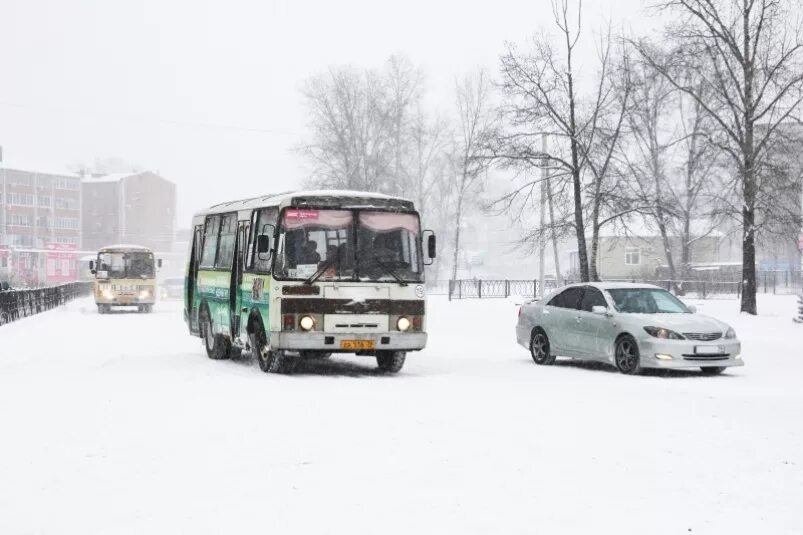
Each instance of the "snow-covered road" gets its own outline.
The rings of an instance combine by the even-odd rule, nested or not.
[[[178,303],[159,303],[153,315],[119,314],[99,316],[89,300],[0,328],[0,533],[74,533],[78,534],[181,533],[510,533],[803,533],[803,325],[792,324],[793,297],[760,296],[761,317],[738,316],[736,301],[695,302],[701,310],[733,324],[742,339],[746,366],[715,378],[686,373],[625,377],[606,367],[565,362],[538,368],[514,341],[515,305],[505,300],[448,302],[442,297],[430,298],[430,344],[424,353],[409,355],[406,367],[397,377],[377,374],[373,359],[353,357],[307,364],[293,376],[265,375],[249,360],[208,361],[198,340],[187,336]]]

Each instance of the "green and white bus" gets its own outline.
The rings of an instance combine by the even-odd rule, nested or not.
[[[424,349],[426,342],[424,268],[435,256],[435,235],[421,229],[419,214],[410,200],[378,194],[349,191],[300,191],[265,196],[215,205],[195,215],[185,286],[185,319],[192,334],[202,338],[209,358],[222,360],[237,351],[250,350],[264,372],[286,372],[298,358],[325,358],[334,353],[350,353],[375,357],[380,370],[396,373],[403,367],[407,352]]]

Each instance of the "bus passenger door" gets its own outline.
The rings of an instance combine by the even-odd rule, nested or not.
[[[248,231],[250,227],[250,223],[246,222],[240,222],[238,226],[237,233],[236,247],[232,272],[230,294],[231,327],[232,339],[240,338],[242,326],[247,324],[247,313],[242,313],[243,303],[241,288],[243,277],[244,261],[246,256],[248,237]],[[241,337],[243,343],[246,340]]]
[[[199,334],[198,315],[198,310],[200,298],[197,291],[197,278],[203,238],[203,225],[195,227],[193,234],[193,242],[191,250],[185,284],[185,310],[189,327],[191,333],[195,334]]]

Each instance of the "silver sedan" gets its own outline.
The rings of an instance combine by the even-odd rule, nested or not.
[[[566,286],[558,289],[539,301],[521,306],[516,330],[518,343],[528,349],[536,364],[549,365],[559,356],[608,362],[626,374],[637,374],[644,368],[700,368],[704,374],[714,375],[731,366],[742,366],[741,345],[733,329],[721,321],[696,313],[694,307],[688,307],[669,292],[657,286],[625,283],[586,283]]]

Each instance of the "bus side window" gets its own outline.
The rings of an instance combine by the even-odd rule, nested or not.
[[[207,219],[204,231],[203,250],[202,249],[200,267],[205,268],[213,268],[215,263],[215,259],[217,251],[218,238],[220,225],[220,216],[212,216]]]
[[[235,251],[235,247],[237,226],[237,219],[235,215],[231,214],[222,217],[218,247],[218,251],[215,263],[215,268],[231,269]]]
[[[251,215],[248,234],[246,237],[246,246],[244,247],[243,260],[244,271],[252,271],[254,267],[254,253],[257,231],[257,224],[258,212],[254,211]]]
[[[250,246],[252,249],[250,253],[253,259],[253,264],[255,271],[263,273],[269,273],[271,265],[271,258],[264,258],[260,259],[255,253],[256,243],[257,237],[261,234],[269,234],[272,242],[274,237],[273,231],[277,222],[278,211],[273,208],[260,210],[257,223],[256,228],[252,233],[253,239]]]

